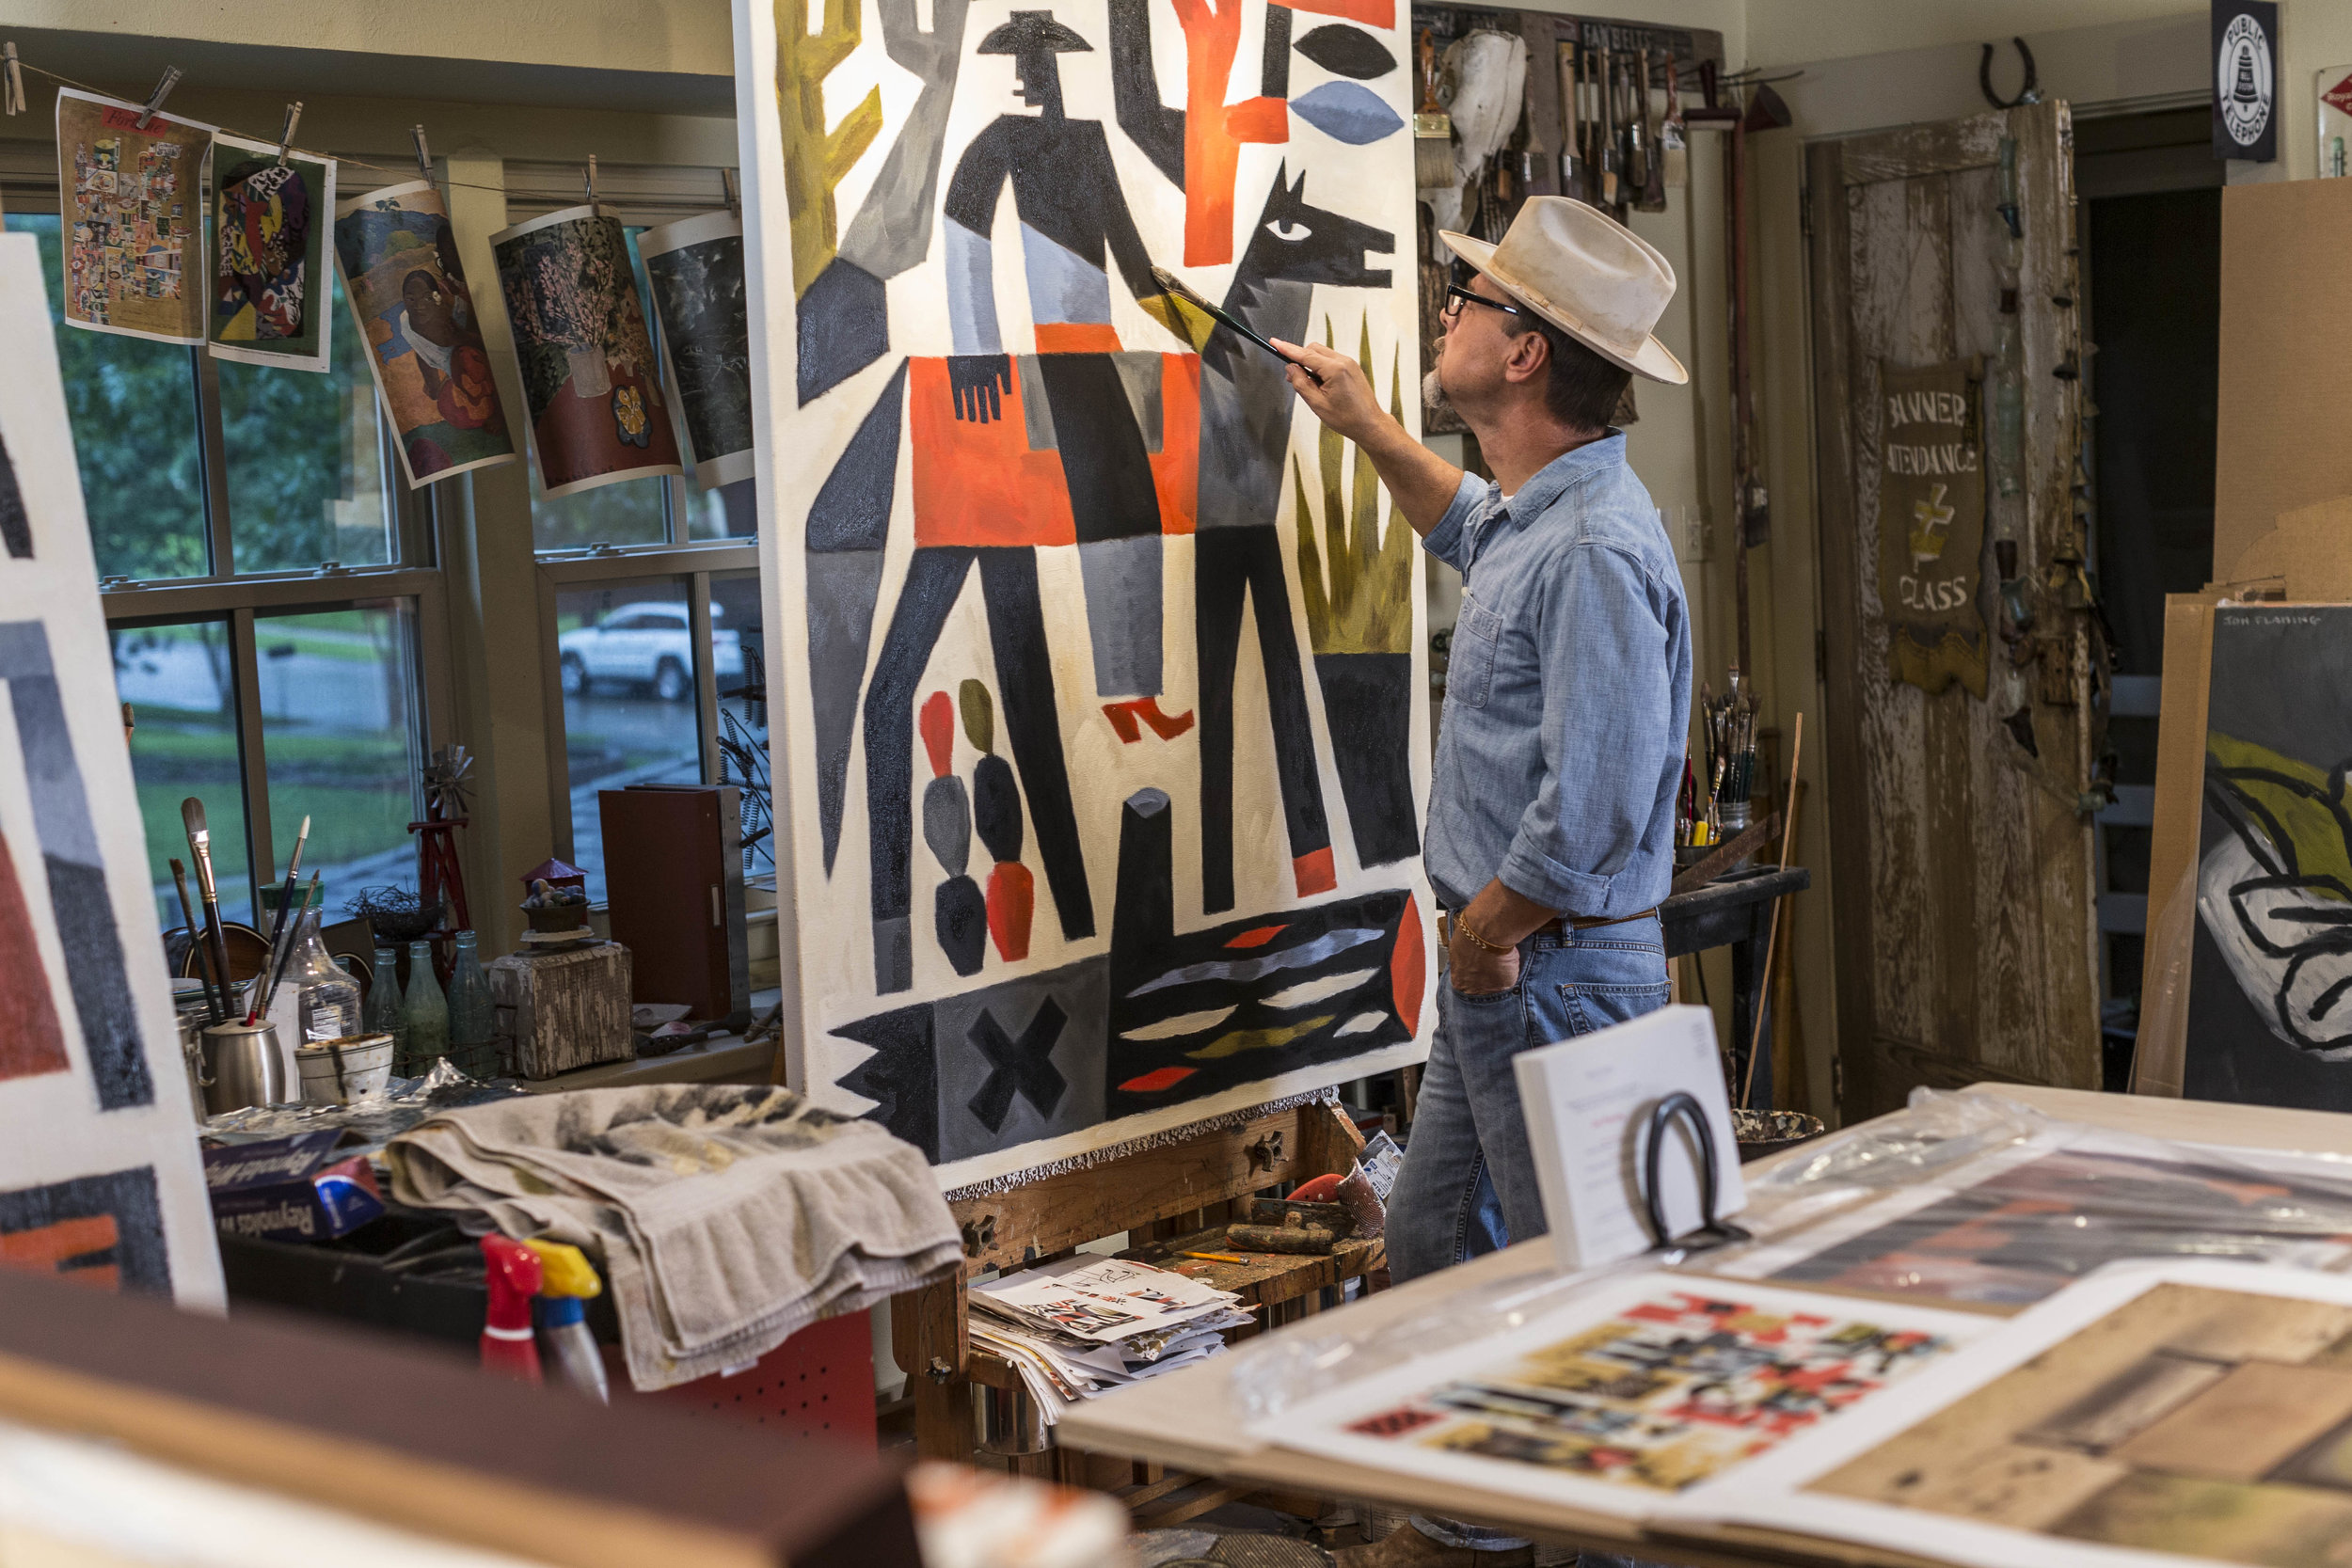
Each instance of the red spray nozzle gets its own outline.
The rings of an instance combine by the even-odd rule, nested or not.
[[[489,1299],[480,1347],[483,1370],[534,1385],[540,1381],[540,1368],[533,1333],[532,1302],[541,1286],[542,1265],[539,1254],[527,1244],[495,1234],[481,1239]]]

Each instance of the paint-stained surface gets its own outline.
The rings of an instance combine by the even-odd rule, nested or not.
[[[930,1151],[949,1180],[983,1180],[1412,1058],[1422,1050],[1432,911],[1416,855],[1428,755],[1417,548],[1408,528],[1373,503],[1367,467],[1347,491],[1273,357],[1174,309],[1152,275],[1164,265],[1269,338],[1337,337],[1398,387],[1415,380],[1413,278],[1393,261],[1413,220],[1404,33],[1396,8],[1362,0],[1295,43],[1293,7],[1114,0],[984,13],[955,4],[879,6],[880,26],[825,0],[742,0],[738,54],[747,104],[744,224],[767,547],[776,549],[778,754],[800,909],[831,911],[796,941],[803,1018],[788,1071],[825,1102],[875,1116]],[[821,80],[836,98],[818,122],[794,92]],[[1284,476],[1296,464],[1320,511]]]
[[[2071,494],[2079,432],[2079,383],[2052,372],[2081,356],[2074,298],[2070,121],[2063,104],[2044,104],[1816,147],[1810,152],[1826,675],[1838,985],[1837,1025],[1849,1121],[1899,1107],[1914,1085],[1952,1087],[1987,1078],[2096,1088],[2101,1069],[2090,817],[2076,809],[2092,764],[2087,616],[2064,592],[2083,546]],[[2016,277],[2025,395],[2017,493],[1988,492],[1986,535],[2017,541],[2019,571],[2033,596],[2035,641],[2023,664],[1995,656],[1982,702],[1955,683],[1933,696],[1897,678],[1889,646],[1903,610],[1881,594],[1882,539],[1875,519],[1889,434],[1882,366],[1936,366],[1998,352],[2010,233],[2001,214],[2001,140],[2015,140],[2020,231]],[[1990,548],[1975,563],[1974,612],[1989,629],[2001,624]]]

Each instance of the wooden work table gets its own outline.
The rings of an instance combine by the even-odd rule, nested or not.
[[[1066,1447],[1158,1463],[1230,1481],[1376,1501],[1509,1527],[1542,1541],[1695,1565],[1813,1563],[1889,1565],[1915,1560],[1843,1544],[1738,1529],[1699,1536],[1652,1534],[1626,1520],[1262,1445],[1250,1438],[1231,1381],[1234,1362],[1216,1360],[1084,1403],[1071,1410],[1056,1431]],[[2026,1102],[2055,1117],[2125,1132],[2188,1142],[2352,1155],[2352,1116],[1987,1084],[1979,1088]],[[1529,1242],[1376,1294],[1283,1332],[1325,1333],[1444,1313],[1448,1300],[1515,1278],[1535,1281],[1553,1273],[1548,1243]],[[1801,1147],[1752,1167],[1805,1156]]]

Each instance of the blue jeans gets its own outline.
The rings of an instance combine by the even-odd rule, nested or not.
[[[1666,1005],[1669,993],[1661,924],[1655,915],[1619,924],[1540,934],[1520,944],[1519,984],[1508,991],[1467,996],[1454,989],[1450,974],[1440,980],[1438,1025],[1419,1094],[1403,1167],[1388,1202],[1385,1233],[1392,1279],[1401,1282],[1547,1232],[1513,1065],[1516,1054],[1633,1019]],[[1507,1531],[1441,1517],[1415,1515],[1409,1526],[1443,1544],[1486,1551],[1514,1549],[1528,1543]]]
[[[1440,981],[1438,1026],[1422,1083],[1404,1164],[1388,1206],[1386,1235],[1391,1276],[1399,1283],[1547,1231],[1513,1066],[1516,1054],[1636,1018],[1666,1005],[1669,993],[1661,924],[1652,916],[1618,924],[1539,934],[1521,944],[1519,984],[1506,991],[1468,997],[1454,989],[1449,975]]]

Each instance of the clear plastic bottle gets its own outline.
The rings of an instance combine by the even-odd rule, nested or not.
[[[406,1060],[406,1026],[401,1011],[403,1000],[398,980],[398,950],[390,943],[379,942],[374,946],[372,977],[366,995],[362,1022],[365,1032],[389,1034],[394,1037],[396,1070],[403,1070]]]
[[[447,1003],[435,975],[430,941],[419,941],[409,943],[409,979],[402,1003],[402,1015],[408,1036],[399,1048],[397,1071],[403,1076],[417,1076],[428,1070],[448,1053],[450,1014]]]
[[[360,986],[331,960],[322,940],[318,914],[314,911],[303,915],[290,978],[298,987],[300,1028],[306,1045],[363,1033],[363,1012]]]
[[[454,934],[455,958],[447,995],[449,1050],[461,1068],[476,1077],[486,1077],[496,1070],[495,1059],[491,1061],[494,1014],[487,980],[478,958],[476,933],[469,928]]]

